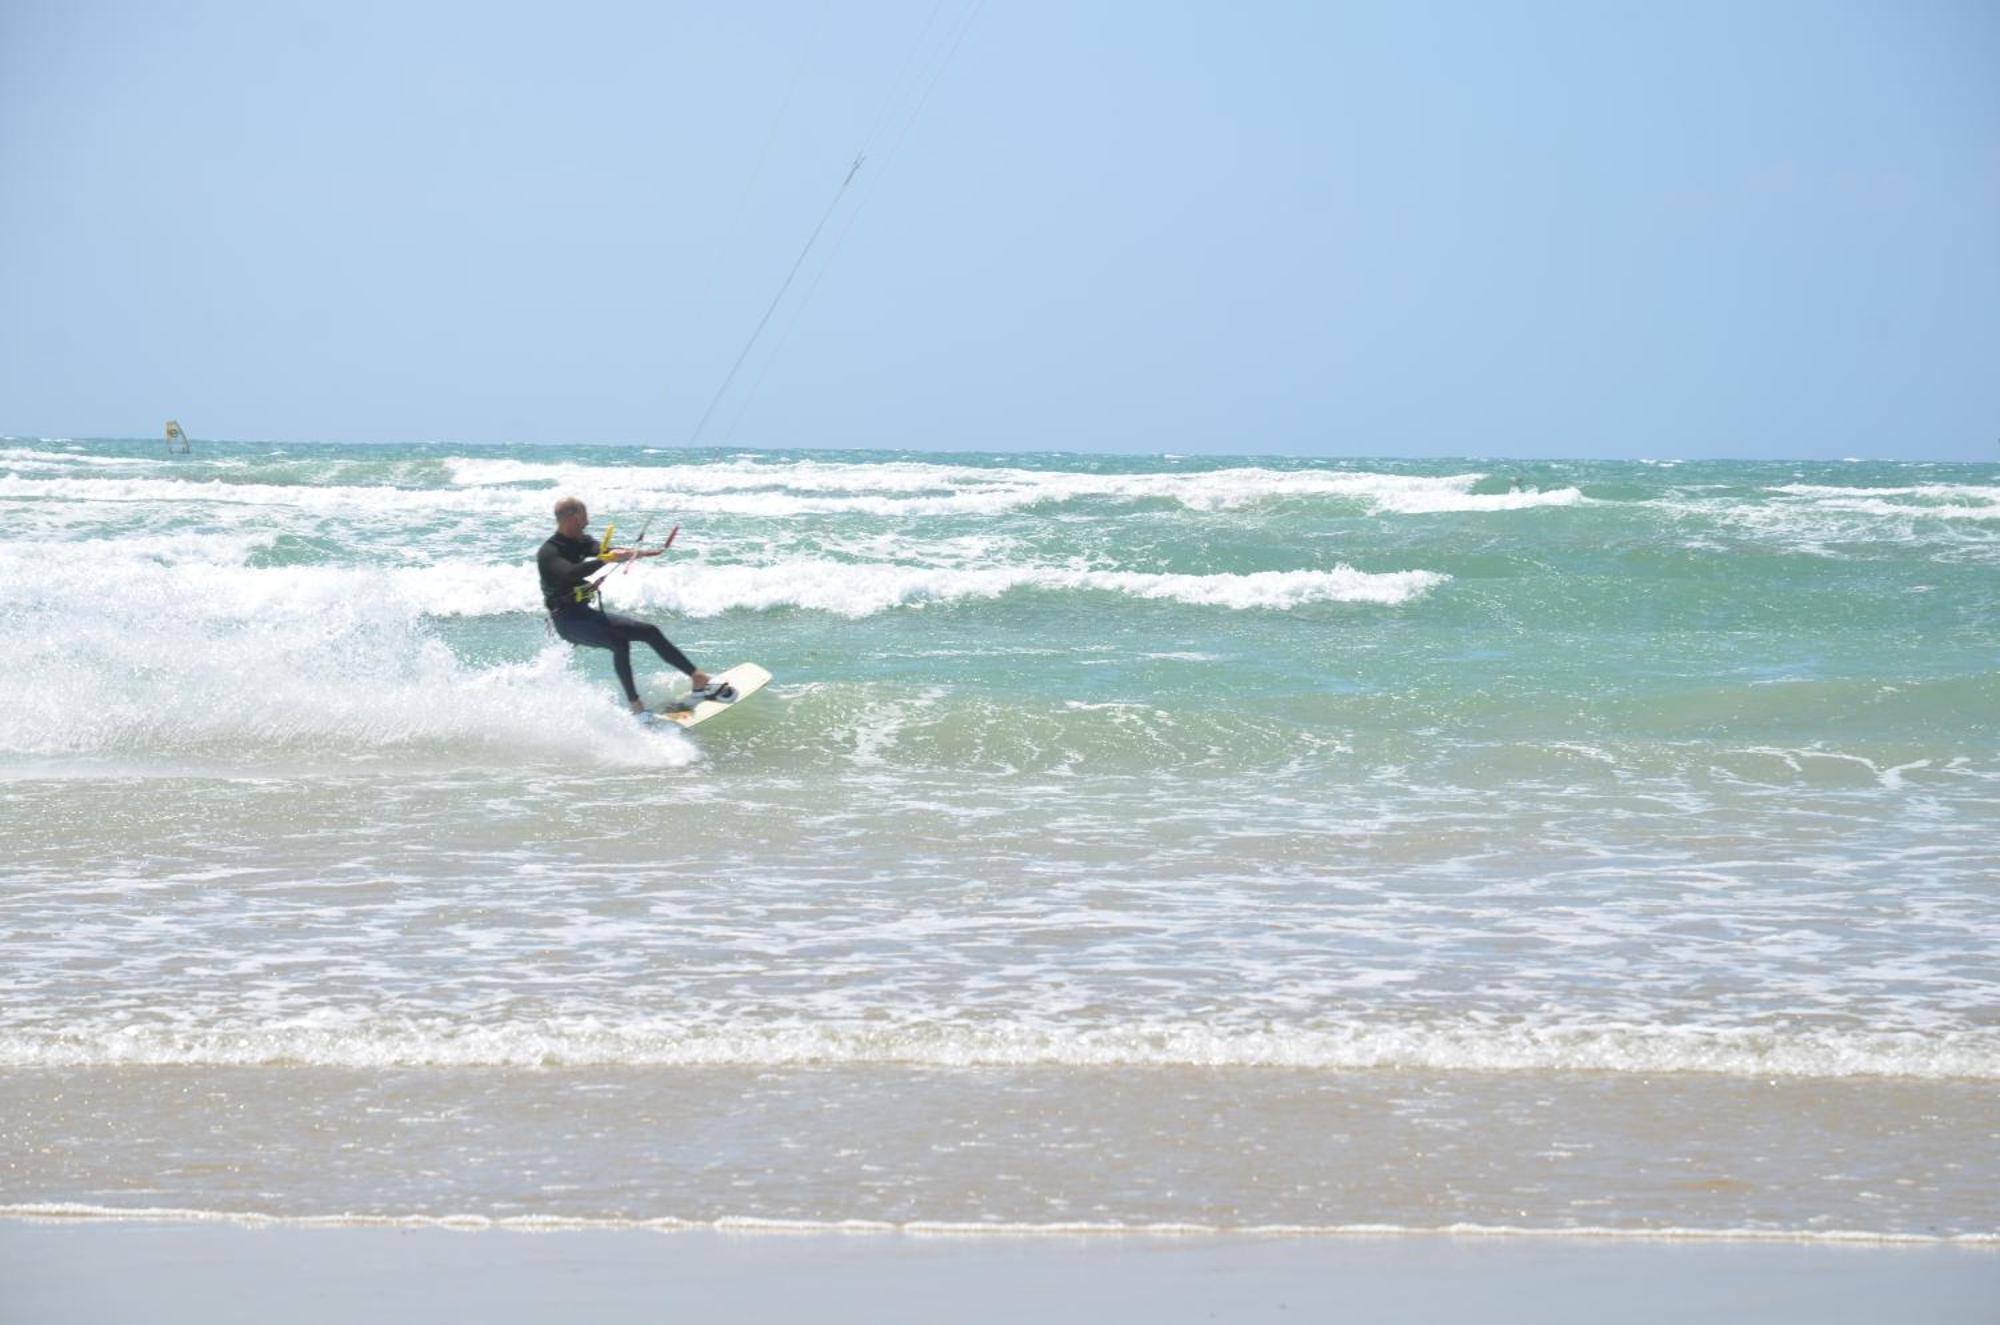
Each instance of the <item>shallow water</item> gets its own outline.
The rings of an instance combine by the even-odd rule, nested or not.
[[[1991,1084],[2000,1077],[2000,673],[2000,466],[1889,464],[1542,464],[214,445],[171,459],[144,442],[0,441],[0,670],[0,1078],[17,1155],[0,1200],[288,1213],[1007,1222],[1698,1228],[1985,1235],[1999,1232]],[[704,665],[761,661],[773,688],[695,735],[641,730],[620,713],[605,654],[574,654],[544,631],[530,562],[558,493],[576,492],[624,537],[681,525],[673,556],[614,578],[612,604],[652,618]],[[1535,1166],[1523,1118],[1556,1150],[1587,1136],[1586,1161]],[[1254,1146],[1281,1157],[1289,1195],[1252,1178]],[[875,1180],[841,1156],[894,1151]],[[664,697],[671,674],[643,659],[642,684]],[[593,1117],[601,1145],[550,1129]]]

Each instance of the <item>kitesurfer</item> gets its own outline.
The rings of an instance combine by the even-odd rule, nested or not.
[[[610,649],[616,673],[633,713],[644,713],[647,709],[639,697],[630,662],[630,646],[637,641],[648,645],[668,664],[688,675],[696,691],[708,687],[710,677],[696,666],[653,625],[628,616],[607,612],[594,604],[598,586],[589,578],[607,565],[660,555],[661,549],[605,547],[584,535],[590,519],[584,502],[574,497],[564,497],[555,503],[556,532],[541,545],[537,557],[542,594],[556,633],[566,641],[579,646]]]

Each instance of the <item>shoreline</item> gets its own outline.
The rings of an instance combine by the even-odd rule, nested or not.
[[[350,1228],[0,1219],[0,1315],[50,1325],[136,1318],[155,1324],[284,1318],[290,1322],[474,1320],[500,1325],[560,1318],[805,1319],[838,1322],[1069,1320],[1360,1319],[1555,1322],[1811,1319],[1823,1325],[1901,1317],[1941,1322],[1986,1320],[2000,1287],[2000,1256],[1946,1245],[1685,1243],[1669,1241],[1423,1237],[1314,1239],[1224,1236],[910,1237],[798,1231],[787,1237],[693,1228],[664,1239],[623,1231],[488,1230],[484,1237],[449,1228]]]
[[[1196,1243],[1237,1239],[1276,1242],[1443,1240],[1601,1244],[1674,1244],[1952,1248],[2000,1254],[2000,1231],[1934,1234],[1854,1229],[1823,1229],[1492,1225],[1468,1223],[1428,1226],[1385,1223],[1222,1225],[1188,1222],[1135,1223],[1075,1221],[1037,1223],[928,1220],[817,1220],[729,1215],[711,1220],[653,1217],[531,1215],[330,1213],[292,1214],[171,1207],[112,1207],[73,1202],[0,1203],[0,1225],[83,1227],[111,1225],[208,1226],[255,1230],[360,1230],[574,1234],[633,1233],[795,1236],[956,1241],[1077,1239],[1086,1241],[1157,1240]]]
[[[0,1189],[0,1213],[215,1220],[486,1226],[842,1230],[923,1234],[1373,1236],[1843,1242],[2000,1234],[2000,1208],[1977,1156],[2000,1120],[1991,1091],[1963,1084],[1680,1080],[1640,1077],[1466,1077],[1459,1073],[843,1069],[559,1070],[110,1069],[0,1074],[0,1140],[15,1158]]]

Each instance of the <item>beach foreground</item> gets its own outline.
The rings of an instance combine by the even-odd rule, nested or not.
[[[1684,1319],[1987,1322],[2000,1295],[2000,1255],[1984,1248],[1429,1236],[1312,1238],[1121,1236],[1034,1237],[811,1233],[452,1230],[5,1220],[0,1230],[0,1319],[38,1322],[287,1320],[292,1322],[466,1319],[492,1323],[563,1318],[896,1321],[1317,1319],[1679,1322]]]

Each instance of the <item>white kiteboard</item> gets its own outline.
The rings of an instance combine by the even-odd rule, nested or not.
[[[742,663],[710,676],[710,685],[705,689],[693,692],[674,703],[655,710],[657,717],[675,722],[685,728],[694,727],[729,710],[767,685],[772,678],[766,670],[754,663]]]

